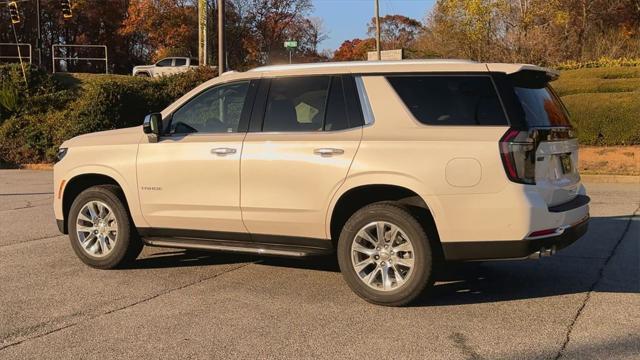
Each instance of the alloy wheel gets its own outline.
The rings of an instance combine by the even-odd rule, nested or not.
[[[77,237],[82,249],[89,255],[95,257],[103,257],[109,254],[113,249],[117,240],[118,234],[118,228],[116,216],[113,211],[108,205],[101,201],[94,200],[87,203],[82,207],[78,214],[76,221],[76,229]]]
[[[414,249],[410,238],[397,225],[383,221],[376,221],[366,225],[358,231],[352,242],[351,249],[351,257],[353,268],[359,279],[369,287],[379,291],[395,291],[408,281],[413,272],[415,262]]]

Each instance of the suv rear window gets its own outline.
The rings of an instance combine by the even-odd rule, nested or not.
[[[482,75],[426,75],[424,76],[390,76],[386,78],[416,119],[423,124],[432,125],[489,125],[498,126],[509,125],[491,77]]]
[[[555,126],[570,127],[571,125],[567,114],[564,107],[558,98],[548,85],[544,86],[532,86],[528,87],[520,86],[514,86],[514,91],[522,107],[526,123],[530,127],[551,127]]]

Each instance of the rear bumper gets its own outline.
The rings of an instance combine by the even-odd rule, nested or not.
[[[572,244],[585,234],[588,228],[589,216],[581,221],[565,229],[563,233],[557,236],[527,240],[501,241],[448,242],[442,244],[445,260],[456,261],[490,260],[493,259],[512,259],[525,258],[543,249],[552,249],[559,250]]]

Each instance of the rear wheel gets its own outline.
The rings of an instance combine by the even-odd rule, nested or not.
[[[421,225],[406,208],[393,203],[377,203],[365,207],[356,212],[346,223],[341,233],[338,245],[338,259],[343,276],[353,291],[366,300],[379,305],[396,306],[406,305],[417,298],[432,281],[433,258],[429,240]]]
[[[70,241],[76,255],[86,264],[95,268],[106,269],[114,268],[135,260],[143,248],[143,244],[132,225],[125,203],[122,191],[117,186],[109,185],[101,185],[92,187],[80,193],[71,206],[68,222]]]

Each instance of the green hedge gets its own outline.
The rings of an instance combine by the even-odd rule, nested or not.
[[[640,145],[640,67],[620,66],[616,67],[591,68],[563,71],[559,80],[552,84],[571,113],[571,120],[577,131],[580,143],[587,145]]]
[[[199,84],[215,76],[213,71],[205,68],[178,75],[157,80],[114,75],[71,75],[67,74],[51,76],[35,68],[29,68],[29,87],[26,87],[18,66],[0,66],[0,76],[3,76],[3,86],[19,90],[18,106],[10,110],[3,108],[0,120],[0,163],[12,165],[28,163],[53,162],[57,147],[65,140],[84,133],[140,125],[146,114],[162,110],[173,101]],[[0,104],[2,104],[2,93],[0,89]]]

